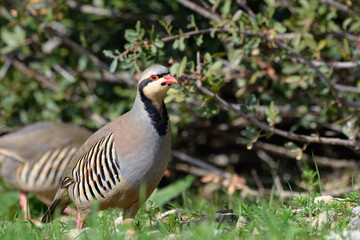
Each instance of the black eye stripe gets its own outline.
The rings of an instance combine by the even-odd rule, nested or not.
[[[163,73],[159,74],[156,75],[154,74],[156,76],[160,79],[161,78],[164,76],[170,74],[168,73]],[[148,78],[151,79],[151,76],[154,76],[152,75]]]
[[[164,73],[156,75],[160,78],[161,78],[169,73]]]

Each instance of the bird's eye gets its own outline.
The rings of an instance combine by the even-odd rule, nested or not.
[[[151,75],[150,78],[152,81],[155,81],[159,79],[157,75]]]

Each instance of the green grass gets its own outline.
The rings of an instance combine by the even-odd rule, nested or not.
[[[314,191],[310,191],[302,196],[281,202],[274,196],[271,205],[267,199],[259,197],[248,197],[244,199],[237,193],[230,195],[223,192],[216,193],[213,199],[204,199],[200,194],[196,194],[194,189],[183,189],[189,187],[194,178],[189,177],[184,179],[170,185],[165,189],[160,189],[152,197],[153,201],[147,201],[141,208],[132,226],[119,225],[115,227],[115,220],[121,214],[120,210],[109,210],[101,213],[95,212],[90,218],[86,225],[91,228],[80,235],[77,239],[123,239],[130,236],[135,236],[141,239],[267,239],[325,239],[330,231],[341,232],[346,229],[352,214],[348,204],[356,204],[359,194],[355,192],[346,197],[350,198],[347,202],[335,201],[327,205],[323,203],[314,204],[313,200],[318,194]],[[7,203],[6,208],[0,208],[0,239],[66,239],[68,232],[76,227],[75,219],[70,217],[55,220],[51,223],[38,227],[32,224],[27,225],[22,219],[23,215],[16,203],[18,199],[14,191],[1,187],[1,203]],[[221,224],[217,223],[214,218],[216,211],[225,209],[230,207],[237,216],[242,216],[243,222],[237,226],[225,223]],[[322,212],[329,210],[335,211],[337,217],[330,230],[326,224],[321,229],[314,229],[311,225],[314,219]],[[304,177],[308,185],[313,187],[318,181],[314,178],[315,174],[307,172]],[[164,192],[176,198],[165,203],[156,198],[164,196]],[[44,209],[33,207],[33,216],[39,218]],[[175,208],[177,212],[160,219],[160,214]],[[37,207],[38,201],[32,196],[29,201]],[[207,215],[207,220],[198,222],[195,221]]]

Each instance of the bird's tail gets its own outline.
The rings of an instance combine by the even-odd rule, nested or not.
[[[42,223],[48,223],[54,219],[55,217],[56,210],[59,209],[61,213],[70,203],[71,202],[68,196],[67,195],[66,189],[59,189],[50,206],[46,212],[45,213],[41,220]]]

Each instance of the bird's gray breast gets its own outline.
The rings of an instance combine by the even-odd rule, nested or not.
[[[148,186],[156,186],[162,177],[167,166],[170,157],[171,141],[169,132],[163,136],[159,136],[154,128],[147,128],[149,129],[144,129],[142,142],[139,142],[135,151],[125,155],[118,153],[117,158],[120,163],[121,172],[125,181],[130,184],[133,188],[138,189],[142,183]]]

